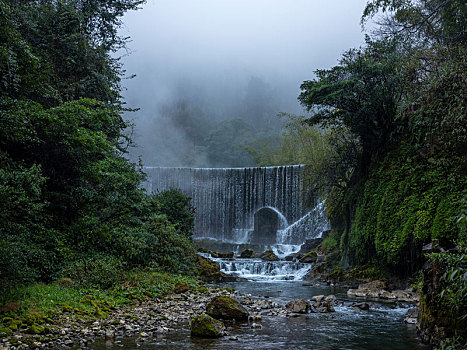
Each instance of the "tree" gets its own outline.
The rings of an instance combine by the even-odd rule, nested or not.
[[[443,44],[456,46],[467,44],[467,3],[462,0],[417,0],[413,1],[403,0],[371,0],[366,6],[362,18],[362,24],[380,12],[389,14],[381,24],[382,29],[378,32],[389,36],[402,35],[412,39],[416,38],[420,40],[434,44]]]
[[[2,0],[0,4],[0,15],[2,22],[0,53],[0,94],[14,98],[27,98],[40,103],[46,107],[52,107],[64,102],[86,97],[97,99],[110,104],[120,105],[120,79],[124,72],[118,58],[113,57],[109,54],[125,46],[126,39],[118,35],[118,29],[121,24],[120,17],[128,10],[137,9],[144,0],[114,0],[110,1],[70,0],[19,1]]]
[[[362,170],[367,166],[371,155],[383,147],[393,128],[395,119],[402,96],[399,68],[399,60],[397,54],[397,47],[394,42],[383,41],[377,42],[367,39],[367,46],[358,50],[354,49],[347,51],[343,56],[338,65],[328,70],[316,70],[317,79],[304,82],[301,86],[302,92],[299,97],[299,101],[307,110],[313,112],[307,122],[313,125],[317,124],[327,128],[332,128],[344,126],[358,137],[362,146]]]
[[[279,117],[287,117],[287,121],[277,145],[268,144],[264,145],[260,143],[253,147],[246,148],[258,166],[266,166],[294,164],[305,164],[307,180],[314,194],[326,194],[335,186],[342,190],[347,187],[357,164],[361,150],[357,139],[344,127],[338,127],[331,129],[322,129],[309,124],[305,116],[297,116],[289,114],[280,114]]]

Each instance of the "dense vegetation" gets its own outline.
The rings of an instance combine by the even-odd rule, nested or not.
[[[322,179],[320,183],[327,193],[327,212],[333,228],[332,238],[340,243],[340,251],[343,265],[376,265],[404,276],[410,276],[420,269],[426,260],[421,247],[435,239],[444,250],[454,248],[455,253],[443,253],[432,257],[445,271],[441,280],[444,290],[439,297],[443,302],[435,307],[448,307],[450,316],[458,320],[467,318],[467,288],[465,258],[467,238],[465,232],[465,218],[467,207],[467,114],[465,102],[467,98],[467,5],[465,1],[447,0],[402,1],[374,0],[369,2],[362,17],[362,23],[378,14],[382,15],[375,31],[366,37],[366,44],[360,48],[348,50],[334,68],[316,71],[315,79],[303,82],[299,100],[311,115],[295,119],[294,124],[288,126],[280,145],[274,152],[258,152],[256,159],[262,164],[273,164],[301,162],[309,163],[312,177]],[[333,135],[341,135],[338,142],[331,142]]]
[[[193,250],[190,243],[194,214],[188,198],[177,191],[149,195],[139,186],[144,176],[139,165],[129,163],[125,155],[131,142],[128,136],[130,125],[122,119],[123,102],[120,96],[120,81],[124,72],[114,53],[125,45],[125,40],[116,34],[124,11],[137,9],[143,0],[92,1],[80,0],[20,1],[0,0],[0,7],[0,211],[0,287],[3,296],[15,285],[37,281],[51,282],[60,277],[69,277],[79,286],[109,288],[126,276],[124,272],[143,268],[175,273],[191,273],[193,269]]]

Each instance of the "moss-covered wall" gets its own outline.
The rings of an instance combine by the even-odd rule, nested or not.
[[[341,235],[341,249],[350,264],[355,265],[377,262],[382,263],[401,273],[408,274],[420,268],[422,258],[421,247],[433,239],[438,239],[443,247],[450,247],[460,232],[456,224],[456,217],[461,211],[462,203],[461,198],[466,195],[467,182],[462,160],[440,154],[427,158],[417,153],[413,148],[402,143],[398,147],[387,153],[384,158],[373,162],[366,179],[362,177],[355,179],[353,184],[345,193],[331,193],[328,202],[328,211],[333,229]]]

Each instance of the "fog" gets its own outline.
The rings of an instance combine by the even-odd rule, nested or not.
[[[140,109],[125,116],[135,123],[134,138],[137,146],[130,151],[132,159],[141,156],[145,166],[249,166],[253,164],[243,146],[254,147],[256,141],[275,142],[275,135],[280,134],[281,121],[275,116],[280,112],[299,114],[304,113],[297,101],[302,81],[312,79],[314,70],[332,67],[346,49],[363,45],[364,37],[359,22],[366,0],[148,0],[142,9],[125,15],[121,35],[131,37],[127,52],[122,59],[127,76],[136,74],[136,78],[124,80],[124,96],[128,107]]]

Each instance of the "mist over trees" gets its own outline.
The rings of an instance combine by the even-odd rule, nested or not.
[[[357,20],[367,1],[363,0],[343,3],[335,0],[321,3],[301,0],[290,2],[281,0],[220,2],[202,0],[198,2],[182,0],[176,1],[149,1],[137,15],[129,13],[124,19],[126,26],[122,32],[133,37],[129,47],[132,52],[123,58],[127,71],[137,74],[134,79],[123,81],[128,90],[123,93],[129,107],[141,109],[137,112],[125,114],[126,118],[135,124],[134,137],[136,146],[130,152],[134,161],[141,155],[144,166],[249,166],[255,164],[244,148],[267,142],[276,145],[284,120],[277,117],[278,112],[300,114],[304,111],[296,99],[301,80],[317,68],[334,64],[346,45],[360,45],[363,37]],[[237,118],[243,121],[241,127],[245,135],[227,135],[229,127]],[[182,106],[184,116],[194,122],[172,121],[168,116]],[[216,145],[215,138],[222,133],[227,137],[223,145]],[[336,27],[328,15],[342,25]],[[178,18],[176,26],[171,19]]]
[[[263,80],[257,77],[250,77],[243,88],[239,86],[229,87],[230,90],[236,90],[236,94],[231,93],[219,100],[208,100],[210,96],[203,95],[202,91],[187,90],[190,86],[184,88],[184,95],[180,90],[180,96],[173,101],[160,105],[139,113],[139,119],[135,120],[136,125],[134,139],[136,146],[130,151],[135,160],[141,156],[145,165],[158,166],[219,167],[232,167],[253,166],[254,162],[245,148],[251,147],[265,139],[271,139],[279,136],[282,122],[276,115],[284,109],[293,109],[294,106],[287,106],[278,92]],[[133,117],[131,112],[128,117]]]

